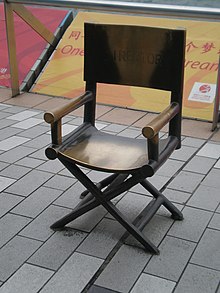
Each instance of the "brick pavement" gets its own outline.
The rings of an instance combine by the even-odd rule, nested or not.
[[[183,130],[182,149],[175,152],[172,156],[151,180],[173,202],[183,211],[185,221],[173,222],[166,210],[161,208],[151,222],[143,230],[155,244],[160,247],[160,256],[153,256],[146,252],[130,237],[124,245],[120,240],[125,231],[101,206],[69,224],[67,230],[60,232],[54,232],[49,227],[55,220],[67,213],[79,202],[79,195],[83,188],[64,168],[58,161],[48,161],[44,154],[44,149],[50,140],[49,127],[43,121],[43,111],[66,102],[64,99],[32,94],[23,94],[15,98],[11,98],[9,89],[0,88],[0,241],[0,293],[13,292],[31,293],[42,292],[57,293],[71,292],[108,293],[112,292],[151,293],[188,293],[220,293],[220,194],[220,130],[211,133],[211,123],[183,119]],[[97,111],[97,127],[105,131],[118,135],[137,137],[141,135],[141,127],[153,114],[99,105]],[[150,199],[141,186],[137,186],[117,199],[116,204],[133,220]],[[64,129],[66,133],[81,122],[81,110],[77,110],[65,119]],[[91,170],[88,176],[98,182],[104,175]],[[127,124],[122,124],[119,114],[125,116]]]

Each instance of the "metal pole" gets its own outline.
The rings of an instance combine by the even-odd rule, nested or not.
[[[216,91],[215,102],[214,107],[213,116],[212,131],[214,131],[217,126],[217,125],[219,121],[219,110],[220,94],[220,57],[219,59],[219,63],[217,76]]]
[[[19,94],[20,92],[19,87],[18,66],[17,58],[16,53],[16,44],[15,35],[14,24],[13,13],[12,4],[11,4],[6,1],[4,1],[4,5],[6,24],[7,41],[8,47],[8,54],[9,58],[10,70],[11,81],[12,97],[13,97]]]
[[[31,5],[38,5],[58,7],[64,7],[81,9],[92,10],[110,11],[127,13],[138,14],[147,14],[177,16],[188,17],[210,19],[220,19],[220,8],[197,7],[193,7],[177,5],[168,5],[145,3],[124,1],[98,0],[83,0],[79,1],[75,0],[6,0],[10,3],[17,3]]]

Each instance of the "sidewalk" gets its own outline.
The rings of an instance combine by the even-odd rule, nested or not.
[[[184,221],[174,222],[165,209],[161,208],[151,222],[144,230],[148,236],[160,249],[160,256],[153,256],[141,249],[135,241],[129,240],[130,245],[121,243],[120,239],[125,231],[101,206],[69,224],[69,228],[61,232],[53,232],[48,226],[70,211],[79,201],[79,197],[82,187],[64,168],[58,161],[48,161],[44,154],[45,147],[50,142],[49,127],[43,120],[43,111],[65,103],[65,99],[25,93],[15,98],[10,98],[11,91],[0,87],[0,266],[0,293],[37,293],[71,293],[85,292],[94,293],[126,292],[137,293],[220,293],[220,131],[211,132],[211,123],[184,119],[182,148],[175,152],[172,156],[151,180],[173,202],[183,211]],[[141,127],[151,119],[154,114],[99,105],[97,111],[97,128],[118,135],[136,137],[141,136]],[[140,186],[132,189],[117,200],[118,207],[125,210],[130,219],[134,219],[149,201],[149,197]],[[81,108],[64,119],[64,133],[81,123]],[[90,178],[98,182],[104,175],[90,170]],[[126,124],[122,124],[122,115]]]

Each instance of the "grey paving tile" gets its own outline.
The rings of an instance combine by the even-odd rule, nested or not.
[[[54,204],[69,208],[75,208],[76,205],[81,201],[80,199],[80,195],[85,189],[82,184],[80,184],[77,180],[77,182],[62,194],[54,203]]]
[[[202,146],[205,142],[205,140],[196,138],[189,137],[185,137],[182,141],[182,145],[185,145],[198,148]]]
[[[0,161],[6,162],[9,163],[13,163],[19,160],[24,157],[29,155],[35,151],[37,150],[30,148],[22,146],[19,146],[11,150],[5,152],[1,154],[0,155]]]
[[[167,187],[171,189],[175,189],[181,191],[189,192],[193,192],[203,179],[204,177],[204,175],[183,171],[181,171],[168,185]]]
[[[220,230],[220,214],[216,213],[215,213],[212,219],[209,224],[209,228],[217,229]]]
[[[37,159],[40,159],[46,161],[48,160],[45,154],[45,147],[41,149],[36,151],[36,149],[33,153],[32,151],[32,154],[29,156]]]
[[[168,159],[162,167],[157,171],[157,175],[159,175],[167,177],[172,177],[176,172],[180,170],[184,163],[185,162],[169,159]]]
[[[61,207],[51,205],[36,218],[27,226],[20,232],[20,235],[28,237],[42,241],[46,241],[54,232],[50,227],[53,223],[70,212],[71,210],[66,209]]]
[[[208,293],[215,293],[219,282],[220,274],[220,272],[219,272],[202,267],[190,264],[189,264],[184,272],[183,276],[181,278],[179,283],[176,288],[174,292],[177,293],[186,293],[188,292],[199,293],[203,292]]]
[[[68,123],[79,126],[80,125],[83,123],[83,117],[79,117],[73,116],[72,115],[73,119],[69,120]]]
[[[64,191],[72,186],[76,181],[76,180],[77,179],[64,176],[59,175],[55,175],[44,184],[44,186],[57,189],[62,190]]]
[[[105,130],[110,132],[117,133],[118,133],[126,129],[128,127],[125,125],[123,125],[111,123],[112,124],[107,125],[105,128]]]
[[[53,270],[58,270],[59,268],[74,251],[87,235],[87,233],[71,230],[73,229],[67,229],[62,231],[58,231],[49,238],[44,244],[28,261],[30,263]]]
[[[57,173],[60,175],[69,177],[73,178],[73,176],[70,172],[69,170],[65,169],[64,169],[59,172]]]
[[[46,171],[52,173],[57,173],[61,171],[61,170],[65,168],[64,167],[60,161],[58,160],[49,160],[40,165],[37,169],[39,170]]]
[[[46,147],[51,141],[50,137],[46,134],[43,134],[35,138],[31,139],[31,140],[24,144],[25,146],[34,148],[38,149]]]
[[[5,112],[0,112],[0,120],[3,120],[9,116],[10,116],[10,114]]]
[[[6,214],[5,216],[0,219],[0,236],[1,234],[0,243],[0,248],[12,238],[21,230],[30,222],[30,219],[17,215],[10,214]]]
[[[44,187],[41,187],[38,189],[25,199],[12,210],[13,213],[23,215],[32,218],[34,218],[51,204],[62,192],[62,191],[57,190]]]
[[[163,191],[164,196],[171,201],[174,202],[182,204],[185,204],[187,202],[191,195],[191,193],[184,192],[180,191],[167,188]]]
[[[12,240],[5,245],[0,251],[0,281],[4,281],[10,277],[35,251],[39,248],[42,243],[42,242],[18,236],[15,236]]]
[[[42,123],[42,120],[40,119],[34,118],[30,118],[25,120],[24,120],[14,124],[13,127],[21,129],[31,129],[33,127]]]
[[[77,128],[77,126],[70,124],[62,124],[62,136],[64,136],[70,133],[75,129]],[[50,134],[50,130],[49,133],[46,134]]]
[[[38,114],[39,114],[39,112],[30,110],[27,110],[23,111],[18,111],[20,112],[13,115],[11,115],[10,114],[9,119],[17,121],[22,121],[29,118],[34,116]],[[14,109],[16,108],[14,107],[13,107]],[[20,110],[22,110],[21,108]]]
[[[125,230],[117,221],[109,219],[103,219],[94,229],[78,248],[77,251],[80,252],[87,254],[105,259],[110,252],[116,244],[118,242],[125,231]]]
[[[38,110],[38,114],[33,117],[37,118],[42,119],[44,120],[43,116],[44,118],[44,111],[42,111]],[[47,125],[46,122],[45,124]]]
[[[105,173],[107,172],[100,172],[92,170],[92,171],[88,173],[88,177],[94,182],[98,182],[102,180],[108,176],[109,175]]]
[[[220,202],[219,191],[219,189],[208,186],[200,185],[198,188],[192,196],[188,202],[187,205],[191,206],[208,210],[213,211],[215,210]]]
[[[0,144],[0,150],[7,151],[12,149],[20,145],[25,143],[26,142],[30,140],[27,138],[16,136],[11,136],[11,137],[1,141]]]
[[[9,105],[7,106],[11,106],[4,109],[3,110],[3,111],[8,113],[15,114],[26,110],[26,109],[25,107],[17,106],[13,106]]]
[[[165,176],[161,176],[156,174],[152,177],[148,178],[148,181],[152,184],[159,190],[170,180],[170,177]],[[135,192],[146,195],[147,195],[151,194],[144,188],[139,184],[130,189],[130,191]]]
[[[169,219],[171,218],[171,213],[163,206],[161,206],[157,212],[157,216],[158,215],[165,217]],[[174,203],[174,205],[178,210],[182,211],[184,206],[180,204],[176,203]]]
[[[164,176],[163,174],[163,176],[156,174],[155,175],[149,178],[148,179],[149,182],[154,185],[154,187],[158,189],[159,190],[170,180],[170,176]]]
[[[138,280],[133,288],[130,292],[133,293],[172,293],[176,283],[171,281],[167,280],[154,276],[143,273]]]
[[[216,210],[217,213],[220,213],[220,204]]]
[[[107,126],[108,124],[97,121],[96,121],[95,125],[98,130],[101,130]]]
[[[204,185],[220,189],[220,182],[219,178],[220,174],[220,169],[212,169],[205,178],[201,184]]]
[[[198,156],[194,156],[184,168],[183,170],[185,171],[189,171],[198,173],[203,174],[207,174],[213,166],[215,164],[216,160],[211,158],[202,157]]]
[[[23,200],[23,197],[14,195],[7,193],[1,192],[0,195],[0,203],[1,201],[0,210],[0,217],[1,217],[9,211],[15,206]]]
[[[120,136],[132,138],[136,138],[141,134],[141,130],[139,129],[140,130],[136,130],[128,128],[122,131],[118,134]]]
[[[69,227],[87,232],[90,232],[103,218],[107,213],[107,212],[102,206],[98,206],[98,207],[90,211],[78,218],[73,221],[67,225]]]
[[[70,116],[68,116],[63,117],[62,121],[64,125],[64,123],[69,123],[69,121],[73,120],[73,117],[69,115]],[[83,119],[82,120],[83,122]],[[82,124],[82,123],[81,122],[81,124]]]
[[[208,224],[212,216],[212,213],[207,211],[197,209],[189,207],[185,207],[183,210],[184,220],[182,221],[175,221],[173,225],[169,231],[168,234],[169,235],[196,242],[199,241],[199,240]]]
[[[16,273],[7,280],[1,288],[0,286],[0,293],[10,293],[14,292],[31,293],[37,293],[46,282],[52,277],[53,273],[52,271],[42,268],[38,267],[28,264],[24,264]]]
[[[220,158],[216,163],[214,167],[214,168],[218,168],[219,170],[220,166]]]
[[[8,188],[7,187],[7,192],[16,194],[24,196],[28,196],[31,193],[37,189],[46,182],[53,175],[42,171],[34,170],[33,170],[12,185]]]
[[[0,171],[1,171],[7,167],[9,166],[9,164],[2,162],[0,162]]]
[[[2,129],[7,127],[8,129],[9,126],[13,126],[13,124],[17,123],[13,120],[3,119],[5,120],[1,120],[0,127],[0,129]]]
[[[211,158],[215,159],[219,159],[220,155],[220,146],[219,144],[211,143],[206,143],[202,148],[197,154],[198,156],[202,156]]]
[[[15,163],[15,164],[31,168],[35,168],[44,163],[45,161],[34,158],[29,157],[25,157],[23,158]]]
[[[30,129],[25,130],[19,133],[20,136],[26,137],[32,139],[30,138],[35,138],[49,131],[49,127],[47,125],[43,126],[45,125],[38,125],[36,126],[35,126]]]
[[[0,176],[0,192],[4,190],[11,185],[17,180],[9,178],[8,177]]]
[[[96,272],[102,264],[102,260],[94,257],[85,255],[78,253],[74,253],[51,279],[46,285],[40,292],[43,293],[61,293],[59,292],[66,293],[73,292],[74,287],[74,293],[80,293],[87,284],[88,282]]]
[[[210,229],[206,229],[206,230],[201,239],[192,257],[190,262],[199,265],[220,271],[220,244],[219,246],[220,240],[220,231]]]
[[[150,255],[142,249],[138,248],[131,247],[124,244],[118,251],[98,278],[95,283],[96,285],[120,292],[129,292],[137,278],[138,278],[149,259]]]
[[[185,161],[189,160],[192,156],[197,150],[195,147],[192,147],[183,145],[181,148],[181,149],[175,151],[175,153],[174,151],[170,157],[172,159],[180,160],[181,161]]]
[[[2,129],[0,129],[0,134],[1,140],[3,140],[12,137],[10,136],[14,136],[20,133],[21,131],[21,129],[18,129],[10,127],[6,127]]]
[[[106,288],[94,285],[93,285],[89,288],[88,293],[120,293]]]
[[[155,215],[151,220],[144,228],[142,231],[145,236],[155,245],[158,246],[162,240],[165,236],[171,225],[172,225],[173,221],[170,217],[164,217],[159,215]],[[125,243],[131,245],[137,246],[143,248],[143,247],[133,236],[129,236],[126,240]]]
[[[30,172],[30,170],[32,169],[28,168],[21,166],[11,165],[9,166],[2,171],[0,173],[0,177],[1,175],[12,178],[13,179],[19,179],[29,172]]]
[[[3,111],[1,110],[6,110],[8,108],[13,107],[11,105],[0,103],[0,110]]]
[[[159,247],[160,251],[160,256],[153,256],[149,263],[147,265],[144,271],[151,274],[176,282],[180,277],[192,254],[196,244],[188,241],[167,236]]]
[[[152,198],[143,195],[132,193],[133,192],[128,192],[116,205],[116,207],[120,210],[122,214],[124,214],[126,218],[130,221],[133,221],[147,205],[151,200]],[[108,216],[108,217],[113,218],[109,213]]]

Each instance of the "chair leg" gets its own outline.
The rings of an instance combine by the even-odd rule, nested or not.
[[[54,230],[59,230],[64,228],[64,226],[71,222],[82,215],[100,205],[101,205],[92,194],[92,193],[88,191],[88,193],[74,209],[74,210],[51,225],[50,228]],[[128,177],[128,175],[122,174],[117,174],[117,176],[115,176],[115,180],[106,188],[106,190],[103,194],[104,198],[108,201],[109,201],[116,197],[120,194],[120,192],[112,193],[110,189],[115,186],[116,182],[120,182],[124,181],[125,177]]]
[[[119,175],[120,174],[113,174],[109,176],[98,183],[96,184],[97,188],[101,189],[100,190],[112,183]],[[81,199],[85,197],[86,195],[90,193],[89,190],[86,190],[82,192],[80,196]]]
[[[155,254],[159,254],[159,250],[150,240],[146,238],[143,234],[138,228],[128,221],[126,219],[116,207],[110,202],[106,202],[105,206],[103,203],[103,205],[108,211],[123,227],[135,238],[150,252]]]
[[[126,220],[126,219],[121,213],[110,201],[105,199],[104,193],[100,191],[94,183],[75,165],[71,164],[67,161],[62,161],[62,162],[72,173],[94,196],[99,203],[102,204],[105,209],[132,235],[150,252],[155,254],[159,254],[159,250],[158,249],[150,240],[146,239],[140,230],[131,223]],[[128,188],[129,190],[129,185]]]
[[[170,211],[171,215],[171,217],[175,220],[183,220],[183,216],[182,212],[173,205],[164,195],[151,184],[148,180],[145,179],[139,183],[147,190],[156,198],[160,197],[162,200],[162,205],[163,205]]]

